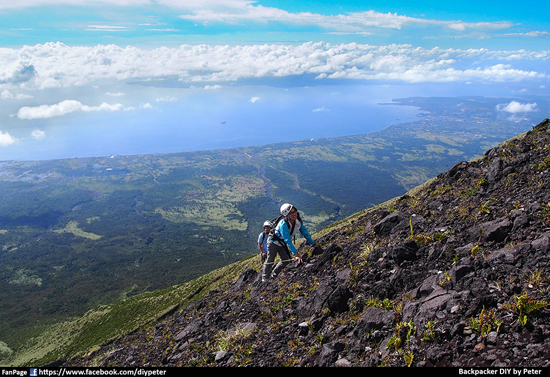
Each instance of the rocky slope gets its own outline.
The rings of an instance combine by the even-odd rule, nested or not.
[[[67,366],[404,366],[550,366],[550,306],[547,306],[550,274],[550,123],[547,119],[525,135],[490,150],[480,160],[459,163],[418,190],[383,206],[367,211],[318,238],[323,252],[302,245],[301,251],[309,253],[302,264],[294,262],[271,284],[262,283],[256,270],[245,270],[237,281],[157,323],[110,344],[82,359],[70,361]]]

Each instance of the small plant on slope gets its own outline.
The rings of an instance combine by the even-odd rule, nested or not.
[[[528,296],[528,292],[524,292],[521,296],[514,296],[514,303],[510,303],[502,306],[504,307],[502,308],[514,310],[518,315],[518,320],[524,327],[527,323],[527,314],[529,314],[536,310],[541,309],[548,306],[548,302],[534,299]]]
[[[498,332],[502,323],[502,321],[496,317],[495,311],[491,310],[488,310],[484,307],[478,317],[472,317],[468,320],[467,325],[471,330],[479,334],[483,338],[487,337],[487,336],[491,331],[495,330]]]

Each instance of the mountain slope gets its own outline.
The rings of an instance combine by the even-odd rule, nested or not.
[[[458,97],[454,98],[412,98],[399,100],[400,104],[418,106],[425,112],[414,123],[394,125],[375,133],[219,150],[150,155],[95,157],[47,161],[0,161],[0,325],[0,365],[5,354],[15,355],[30,339],[37,337],[52,325],[82,316],[95,307],[112,304],[131,297],[186,282],[257,252],[256,241],[263,222],[275,215],[280,204],[290,201],[298,203],[309,229],[313,231],[394,197],[448,169],[459,161],[479,157],[489,148],[532,127],[534,120],[524,115],[521,121],[503,119],[499,108],[511,99]],[[537,101],[543,114],[547,112],[547,101]]]
[[[531,131],[490,150],[479,160],[459,163],[418,190],[372,210],[365,211],[326,232],[316,240],[325,248],[319,256],[302,245],[302,252],[310,251],[303,264],[292,263],[272,284],[262,284],[255,269],[246,269],[236,281],[209,293],[206,297],[150,326],[141,329],[103,347],[85,358],[71,361],[66,365],[81,366],[335,366],[548,366],[550,326],[548,299],[550,236],[550,123],[547,119]]]
[[[12,356],[1,365],[25,366],[50,365],[58,363],[62,360],[73,358],[98,348],[102,344],[115,340],[135,330],[154,322],[178,309],[204,297],[208,292],[237,278],[244,269],[257,268],[260,264],[259,258],[250,257],[208,273],[189,282],[143,294],[109,305],[103,305],[90,310],[83,316],[51,326],[39,336],[32,338],[15,354],[2,356]]]

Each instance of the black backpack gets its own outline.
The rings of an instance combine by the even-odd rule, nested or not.
[[[281,213],[280,215],[279,215],[275,218],[270,221],[269,220],[270,226],[270,235],[274,233],[278,224],[284,217]]]
[[[280,221],[285,218],[285,216],[281,214],[275,218],[270,221],[270,228],[269,237],[274,240],[279,241],[280,244],[284,247],[288,249],[288,247],[283,239],[276,234],[276,228]],[[298,215],[297,220],[299,220],[303,225],[303,222],[301,218],[299,212]],[[291,232],[292,234],[292,229]]]

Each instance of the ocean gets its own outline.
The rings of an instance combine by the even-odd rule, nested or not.
[[[135,85],[123,88],[132,93],[124,96],[124,110],[114,111],[76,112],[46,119],[26,120],[13,120],[14,127],[3,130],[18,139],[16,143],[0,149],[0,160],[42,160],[66,158],[184,152],[188,151],[209,150],[372,133],[395,124],[416,121],[421,110],[414,106],[388,105],[394,99],[427,94],[427,96],[440,95],[449,90],[448,86],[434,86],[435,89],[420,92],[418,87],[403,85],[353,85],[345,84],[285,87],[259,85],[176,87],[161,88]],[[36,140],[28,136],[35,129],[43,131],[43,137]]]

